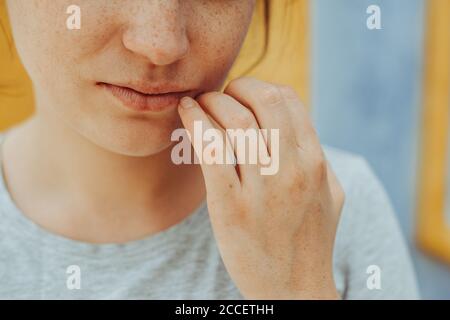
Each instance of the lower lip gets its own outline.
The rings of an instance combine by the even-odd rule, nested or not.
[[[177,107],[181,98],[188,95],[189,92],[178,92],[150,95],[142,94],[130,89],[109,84],[102,83],[98,84],[106,90],[121,102],[127,108],[139,112],[161,112],[169,109],[173,109]]]

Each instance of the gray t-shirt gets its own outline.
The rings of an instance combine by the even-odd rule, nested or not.
[[[124,244],[92,244],[75,241],[50,233],[37,225],[23,215],[12,200],[0,174],[0,299],[39,299],[244,299],[227,273],[215,242],[205,203],[180,223],[145,239]],[[338,228],[334,254],[334,274],[338,291],[344,299],[417,299],[418,293],[413,268],[391,205],[380,183],[362,158],[330,148],[325,148],[326,154],[346,193],[346,201]]]

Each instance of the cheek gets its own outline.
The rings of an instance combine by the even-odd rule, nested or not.
[[[40,74],[49,69],[51,64],[55,65],[60,62],[53,60],[58,57],[60,35],[64,26],[64,20],[61,1],[35,0],[15,0],[8,2],[9,15],[13,32],[14,41],[22,61],[26,68],[32,79],[36,78],[43,78]]]
[[[103,11],[99,10],[104,0],[95,1],[93,6],[88,0],[78,0],[77,5],[81,7],[82,26],[80,30],[68,30],[66,23],[71,14],[66,13],[67,8],[73,4],[73,0],[10,0],[7,5],[12,27],[14,39],[18,52],[27,71],[34,83],[47,87],[61,84],[64,77],[70,76],[75,77],[78,72],[77,66],[83,57],[96,50],[106,35],[101,30],[111,30],[110,26],[104,25],[104,21],[112,21],[107,19],[102,19]]]
[[[200,16],[196,15],[196,19],[190,23],[190,37],[193,53],[200,61],[208,82],[214,81],[218,82],[223,81],[235,60],[240,50],[248,30],[253,10],[253,1],[241,2],[230,1],[228,6],[224,6],[219,9],[214,10],[215,14],[208,13]]]

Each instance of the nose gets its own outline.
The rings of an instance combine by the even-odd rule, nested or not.
[[[189,50],[189,40],[187,35],[185,18],[182,14],[178,0],[167,0],[165,1],[149,1],[139,7],[130,18],[131,23],[128,25],[123,34],[123,45],[129,50],[148,59],[155,65],[162,66],[171,64],[181,59],[186,56]]]

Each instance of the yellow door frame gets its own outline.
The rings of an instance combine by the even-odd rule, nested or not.
[[[418,189],[418,200],[416,230],[416,242],[425,252],[450,264],[450,228],[445,216],[446,208],[447,176],[449,162],[448,155],[450,93],[450,1],[434,0],[427,0],[427,24],[424,69],[424,94],[423,99],[421,153]]]

